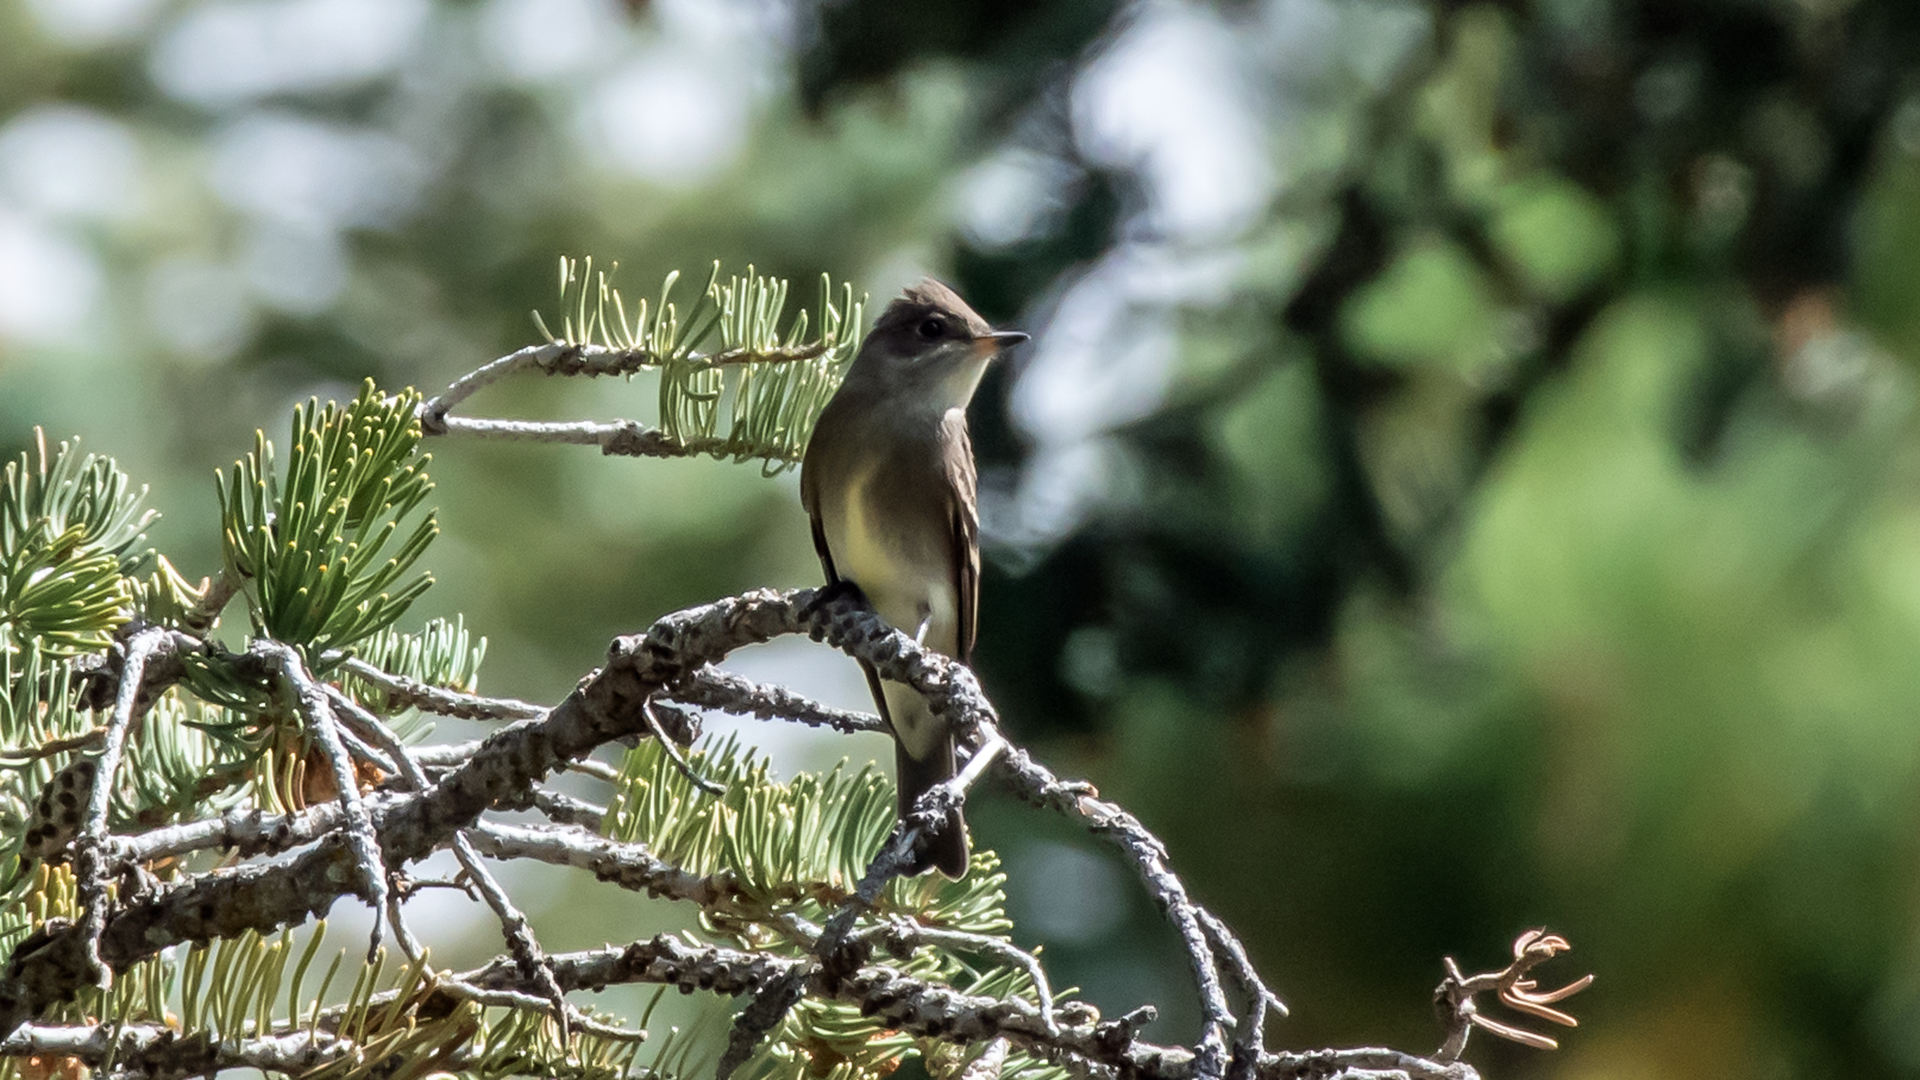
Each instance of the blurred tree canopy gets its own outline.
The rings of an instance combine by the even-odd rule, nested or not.
[[[1920,345],[1920,9],[1908,0],[1326,0],[968,3],[526,0],[0,0],[0,450],[24,448],[36,423],[114,455],[171,507],[212,495],[207,473],[296,400],[359,382],[435,387],[534,338],[525,312],[551,303],[557,254],[619,259],[638,279],[720,258],[805,282],[827,270],[884,296],[923,270],[946,276],[992,320],[1036,332],[1037,345],[991,377],[975,410],[988,556],[977,667],[1012,728],[1139,813],[1296,1008],[1280,1041],[1419,1045],[1439,955],[1474,946],[1494,959],[1516,925],[1550,922],[1600,977],[1562,1054],[1480,1047],[1494,1075],[1920,1076],[1920,663],[1920,437],[1913,410]],[[492,690],[550,700],[619,632],[686,603],[817,575],[791,484],[718,463],[624,463],[570,450],[448,442],[439,448],[439,603],[493,636]],[[1154,912],[1089,899],[1113,866],[986,804],[972,818],[1008,862],[1016,923],[1042,928],[1055,969],[1097,1001],[1182,1000],[1183,975]],[[542,417],[638,414],[646,388],[552,382],[494,392],[499,411]],[[217,536],[154,530],[191,574],[216,569]]]

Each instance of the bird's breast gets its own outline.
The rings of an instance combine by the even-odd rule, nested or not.
[[[837,575],[858,585],[878,613],[892,625],[912,636],[924,619],[932,618],[927,644],[950,654],[956,649],[957,615],[953,567],[948,564],[951,540],[946,520],[925,520],[910,506],[886,496],[876,463],[856,470],[838,492],[822,492],[820,509],[823,528]]]

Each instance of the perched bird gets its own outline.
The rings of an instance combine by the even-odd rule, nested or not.
[[[802,462],[801,493],[829,586],[855,586],[885,621],[943,655],[969,664],[976,634],[979,565],[975,467],[965,412],[988,364],[1002,349],[1027,339],[1024,333],[994,330],[946,286],[926,279],[886,307],[857,353],[840,388],[820,416]],[[919,693],[903,685],[882,682],[873,668],[863,663],[876,705],[895,736],[899,809],[903,816],[922,793],[954,776],[956,764],[952,733]],[[964,874],[970,857],[964,824],[957,809],[909,872],[935,868],[954,879]]]

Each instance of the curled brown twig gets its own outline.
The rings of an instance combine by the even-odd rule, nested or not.
[[[1465,976],[1451,956],[1444,959],[1448,975],[1435,991],[1435,1006],[1448,1028],[1448,1037],[1434,1058],[1441,1062],[1454,1062],[1463,1054],[1471,1028],[1478,1026],[1503,1039],[1539,1049],[1558,1049],[1557,1041],[1545,1035],[1490,1018],[1480,1012],[1475,996],[1491,990],[1510,1008],[1567,1027],[1577,1026],[1576,1018],[1551,1006],[1591,986],[1594,976],[1590,973],[1554,991],[1539,991],[1537,981],[1528,975],[1533,967],[1572,947],[1564,938],[1537,927],[1521,934],[1513,944],[1513,962],[1497,971]]]

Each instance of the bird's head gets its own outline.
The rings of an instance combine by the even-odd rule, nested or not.
[[[1004,349],[1028,339],[1019,331],[996,331],[947,286],[927,278],[887,305],[863,343],[847,379],[871,383],[874,387],[908,401],[932,407],[940,411],[968,404],[988,363]]]

